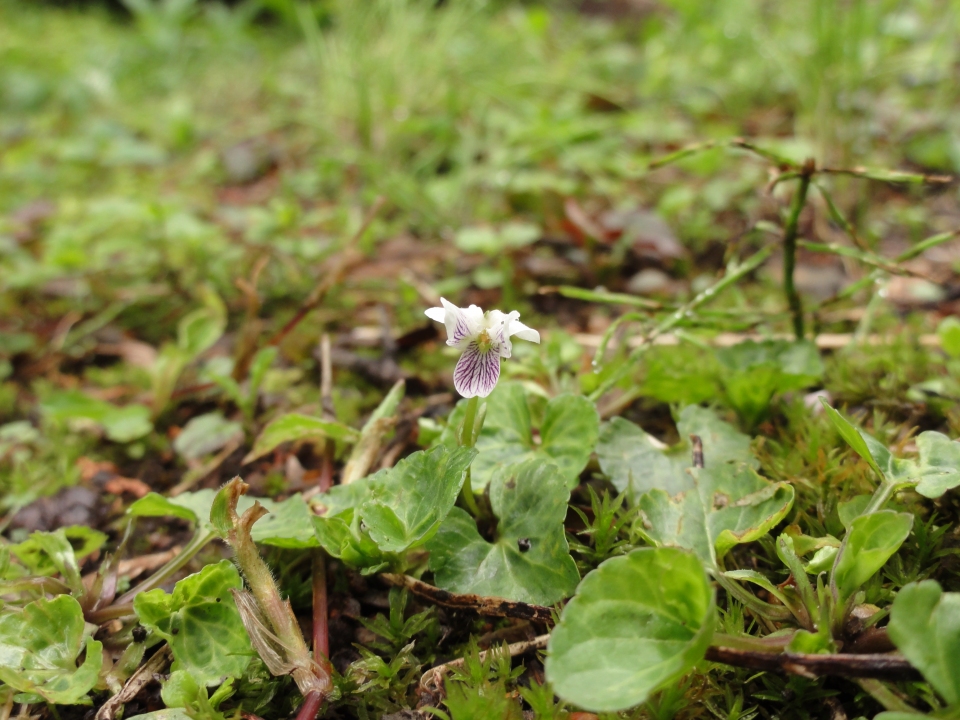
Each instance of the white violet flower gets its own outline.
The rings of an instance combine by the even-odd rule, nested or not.
[[[441,297],[442,307],[429,308],[425,313],[430,319],[444,323],[448,334],[447,345],[463,350],[454,372],[454,384],[458,393],[467,398],[488,396],[496,385],[500,372],[500,358],[510,358],[512,351],[511,336],[540,344],[540,334],[519,321],[520,312],[514,311],[506,314],[496,309],[485,313],[476,305],[460,308]]]

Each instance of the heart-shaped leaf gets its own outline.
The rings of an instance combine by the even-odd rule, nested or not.
[[[643,530],[652,542],[660,546],[673,546],[692,550],[708,568],[716,568],[716,560],[737,544],[754,541],[768,532],[785,517],[793,503],[794,490],[787,482],[773,483],[763,478],[745,464],[725,464],[717,467],[689,470],[692,487],[673,496],[660,489],[655,489],[641,496],[638,503],[644,518]]]
[[[910,533],[914,519],[912,514],[900,513],[890,510],[883,510],[858,517],[852,521],[850,529],[844,539],[832,572],[831,583],[841,607],[856,591],[880,569],[899,548]]]
[[[431,538],[455,503],[465,479],[466,470],[477,454],[473,448],[458,448],[450,452],[442,446],[431,450],[414,453],[389,470],[382,471],[372,477],[370,498],[362,506],[360,512],[368,533],[382,551],[400,553]]]
[[[548,605],[570,595],[579,581],[579,573],[569,551],[563,525],[570,491],[564,476],[554,465],[537,458],[528,458],[522,462],[499,469],[491,481],[490,498],[492,509],[498,520],[495,538],[492,543],[481,537],[474,519],[460,508],[453,508],[427,547],[430,551],[430,567],[434,572],[437,585],[449,591],[499,597],[535,604]]]
[[[90,704],[87,694],[97,682],[103,659],[101,643],[88,636],[81,608],[77,600],[68,595],[61,595],[51,600],[42,599],[29,603],[19,612],[8,613],[0,618],[0,681],[21,692],[39,695],[50,703],[67,704]],[[86,652],[84,662],[78,668],[76,659],[85,648]]]
[[[345,486],[338,486],[318,500],[322,514],[311,518],[318,541],[329,553],[366,572],[401,561],[401,554],[421,546],[429,540],[453,507],[465,479],[465,473],[477,453],[474,449],[438,447],[414,453],[393,467]]]
[[[891,609],[891,617],[887,628],[889,636],[901,653],[917,668],[949,705],[956,706],[960,703],[960,593],[943,593],[941,586],[934,579],[905,585],[897,595]]]
[[[642,703],[654,691],[679,678],[704,657],[716,622],[714,593],[701,564],[692,554],[673,548],[643,548],[624,556],[607,560],[585,578],[564,610],[559,623],[551,633],[546,664],[547,678],[563,699],[592,711],[617,711]]]
[[[758,464],[750,452],[750,438],[718,418],[712,410],[691,405],[681,410],[676,426],[682,440],[678,445],[668,448],[634,424],[622,418],[615,418],[602,426],[597,451],[601,468],[618,490],[626,493],[633,503],[643,493],[656,488],[675,494],[692,487],[692,478],[686,471],[692,463],[688,439],[690,435],[698,435],[703,443],[705,466],[711,468],[730,463],[747,463],[755,468]]]
[[[472,483],[475,490],[482,491],[498,469],[531,458],[555,464],[569,489],[575,487],[581,472],[588,462],[596,444],[599,430],[599,416],[594,405],[584,397],[566,394],[551,399],[546,405],[543,422],[540,428],[540,444],[535,443],[532,432],[532,419],[523,386],[515,381],[500,384],[488,398],[485,422],[477,444],[479,454],[472,468]]]
[[[231,591],[242,589],[242,582],[235,566],[229,561],[223,560],[177,582],[172,595],[158,589],[138,594],[134,601],[134,609],[143,625],[153,630],[170,644],[175,661],[174,669],[188,671],[198,683],[209,686],[219,684],[224,676],[240,677],[254,654]]]

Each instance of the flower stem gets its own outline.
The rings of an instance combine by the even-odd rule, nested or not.
[[[460,434],[460,445],[464,447],[473,447],[475,443],[474,434],[474,429],[479,403],[479,397],[475,396],[468,400],[465,414]]]
[[[479,397],[475,396],[468,400],[464,418],[459,435],[459,444],[463,447],[473,447],[475,443],[475,426],[477,418],[479,405]],[[472,481],[470,468],[468,468],[460,494],[460,499],[467,510],[475,517],[479,517],[481,513],[472,489]]]

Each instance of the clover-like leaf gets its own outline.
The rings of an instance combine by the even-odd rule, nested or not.
[[[887,627],[889,636],[898,649],[946,701],[949,705],[956,706],[960,701],[960,593],[944,593],[938,582],[932,580],[905,585],[897,595],[891,609],[890,621]]]
[[[850,529],[844,539],[832,572],[831,582],[841,606],[868,580],[880,569],[899,548],[908,536],[913,525],[914,517],[911,513],[900,513],[890,510],[880,511],[860,516],[852,521]]]
[[[627,493],[632,502],[647,491],[658,488],[674,494],[693,487],[692,477],[685,471],[691,466],[689,435],[698,435],[703,443],[705,467],[712,468],[731,463],[746,463],[756,468],[758,464],[750,452],[750,438],[718,418],[712,410],[692,405],[684,408],[679,415],[677,425],[682,441],[673,447],[666,447],[635,424],[618,417],[604,424],[601,429],[597,452],[601,468],[618,490]]]
[[[348,442],[356,442],[360,435],[355,429],[341,423],[296,413],[289,413],[278,418],[269,423],[255,440],[253,449],[244,458],[242,463],[248,463],[270,452],[283,443],[307,439],[322,439],[327,438]]]
[[[76,599],[68,595],[61,595],[51,600],[40,599],[30,603],[19,612],[10,613],[0,617],[0,681],[21,692],[38,695],[50,703],[65,704],[90,704],[87,694],[97,682],[103,659],[101,643],[92,639],[87,633],[81,607]],[[85,649],[85,657],[81,665],[77,666],[78,655]]]
[[[641,496],[638,503],[644,518],[643,530],[651,541],[660,546],[673,546],[692,550],[707,567],[716,568],[716,560],[737,544],[754,541],[764,535],[783,519],[793,503],[794,493],[792,486],[785,482],[773,483],[763,478],[746,464],[726,464],[715,467],[689,470],[692,487],[673,496],[661,489],[655,489]]]
[[[599,430],[599,416],[594,405],[584,397],[566,394],[551,399],[546,406],[538,444],[533,440],[531,415],[523,386],[515,381],[500,384],[488,398],[485,422],[476,446],[480,452],[472,468],[472,483],[475,490],[480,491],[489,483],[497,469],[531,458],[554,463],[570,489],[576,486],[580,473],[588,462],[596,444]]]
[[[199,684],[210,685],[218,684],[224,676],[240,677],[249,662],[253,651],[231,591],[242,589],[242,582],[235,566],[229,561],[223,560],[179,581],[171,595],[159,589],[138,594],[134,601],[134,609],[143,625],[153,630],[168,642],[172,650],[175,662],[174,668],[189,672]]]
[[[699,560],[689,553],[673,548],[642,548],[625,556],[609,559],[584,578],[573,598],[564,609],[560,621],[551,634],[546,665],[547,678],[563,699],[592,711],[617,711],[642,703],[654,691],[679,678],[703,658],[711,639],[716,619],[714,592]]]
[[[492,509],[498,520],[494,541],[489,542],[481,536],[473,518],[460,508],[453,508],[427,547],[430,551],[430,567],[434,572],[437,585],[449,591],[499,597],[535,604],[548,605],[570,595],[579,581],[579,573],[569,551],[563,525],[570,491],[565,478],[555,465],[536,458],[528,458],[522,462],[499,469],[491,481],[490,498]]]
[[[477,454],[473,448],[460,448],[450,451],[443,446],[427,451],[419,451],[402,460],[394,467],[376,474],[370,479],[371,489],[370,498],[361,506],[360,513],[367,532],[383,552],[401,553],[431,538],[455,503],[465,479],[466,471]]]

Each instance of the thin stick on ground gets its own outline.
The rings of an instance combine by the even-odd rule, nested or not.
[[[348,241],[324,279],[317,286],[310,296],[305,300],[292,318],[268,341],[267,345],[277,346],[308,314],[318,307],[331,289],[338,284],[346,272],[363,260],[350,252],[356,244],[363,236],[385,203],[385,198],[381,196],[374,201],[359,228]]]
[[[552,608],[492,597],[485,597],[472,594],[459,594],[446,591],[406,575],[383,573],[379,576],[390,585],[409,589],[414,595],[442,606],[457,609],[469,610],[486,617],[505,617],[523,619],[552,625],[554,621]]]
[[[321,408],[322,418],[327,421],[336,421],[334,409],[332,388],[333,384],[332,373],[333,375],[330,336],[325,332],[321,337],[320,346],[321,374]],[[333,485],[333,470],[335,447],[335,441],[328,437],[324,443],[322,467],[318,482],[319,492],[327,492]]]
[[[869,678],[898,681],[922,680],[921,674],[902,656],[887,654],[826,654],[772,653],[713,646],[707,649],[706,660],[752,669],[794,674],[812,678],[829,675],[853,678]]]
[[[464,666],[465,658],[459,658],[430,669],[421,677],[420,686],[425,691],[436,694],[441,691],[443,679],[450,670]],[[549,634],[543,634],[531,640],[514,643],[507,646],[506,651],[509,656],[513,657],[524,654],[532,650],[542,649],[546,647],[549,639]],[[499,654],[503,652],[503,647],[496,647],[479,653],[479,659],[483,662],[490,654]]]
[[[120,691],[105,702],[96,713],[95,720],[113,720],[124,704],[133,700],[146,685],[153,680],[155,675],[162,672],[171,660],[171,650],[169,645],[164,645],[131,676]]]

